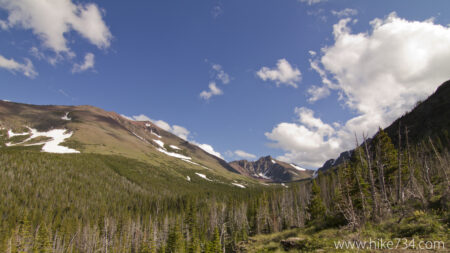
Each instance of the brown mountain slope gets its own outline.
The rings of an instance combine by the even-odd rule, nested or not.
[[[4,101],[0,101],[0,127],[15,133],[26,133],[30,131],[27,127],[42,131],[48,131],[52,129],[66,129],[74,134],[60,145],[69,147],[83,153],[112,154],[140,160],[151,165],[178,168],[190,168],[205,171],[201,174],[211,173],[231,180],[245,180],[251,182],[256,182],[242,176],[223,160],[204,151],[200,148],[160,128],[151,122],[147,121],[132,121],[114,112],[110,112],[91,106],[75,106],[31,105]]]

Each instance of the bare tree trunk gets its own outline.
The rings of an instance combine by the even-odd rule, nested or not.
[[[362,204],[363,214],[363,219],[365,222],[367,213],[366,208],[366,201],[362,188],[360,180],[359,175],[357,175],[357,171],[355,167],[354,174],[358,187],[358,189],[360,196]],[[362,156],[360,151],[358,151],[360,157],[361,169],[361,173],[363,174],[364,167],[363,164]],[[354,150],[361,150],[359,149],[358,149],[359,145],[358,140],[356,133],[355,132],[356,149]]]
[[[403,200],[402,181],[402,170],[401,165],[402,167],[401,160],[401,127],[400,129],[401,124],[399,121],[398,136],[398,170],[397,195],[397,202],[402,204]]]
[[[376,166],[378,170],[378,173],[381,191],[383,207],[387,209],[386,211],[390,211],[390,204],[389,200],[387,196],[386,186],[384,178],[384,166],[380,160],[381,150],[380,151],[381,148],[378,143],[376,148],[377,158],[376,162]],[[380,210],[381,212],[381,207]]]
[[[376,196],[376,191],[374,179],[373,177],[372,166],[371,156],[368,148],[366,135],[365,137],[363,134],[364,141],[364,145],[366,158],[368,167],[368,171],[370,184],[371,196],[373,204],[373,219],[377,219],[377,213],[379,212],[378,208],[379,210],[378,202]]]
[[[443,173],[445,176],[447,183],[447,188],[450,187],[450,182],[447,174],[447,170],[448,166],[447,165],[443,160],[437,151],[430,137],[429,138],[429,143],[430,143],[433,150],[441,166]]]

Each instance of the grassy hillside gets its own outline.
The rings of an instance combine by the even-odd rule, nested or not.
[[[92,106],[39,106],[0,101],[0,126],[7,130],[11,129],[16,133],[28,131],[27,127],[35,128],[39,131],[47,131],[53,129],[67,129],[74,134],[63,144],[84,153],[91,153],[109,155],[117,155],[138,160],[147,163],[152,166],[160,166],[168,164],[179,167],[210,171],[220,177],[225,178],[229,181],[239,180],[251,184],[258,182],[240,175],[223,160],[207,153],[200,148],[162,129],[150,122],[131,121],[113,112],[108,112]],[[160,141],[164,144],[164,148],[170,152],[177,153],[190,157],[192,162],[197,163],[197,165],[167,155],[159,151],[160,146],[154,141]],[[13,141],[19,142],[24,136],[15,136]],[[71,120],[62,119],[67,113]],[[172,149],[169,145],[175,145],[179,150]]]

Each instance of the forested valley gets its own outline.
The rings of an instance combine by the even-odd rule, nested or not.
[[[119,155],[90,153],[58,154],[41,152],[41,146],[8,146],[6,141],[11,141],[6,129],[0,130],[0,252],[133,252],[137,253],[158,252],[202,252],[207,253],[230,252],[290,252],[339,251],[332,247],[335,240],[360,240],[370,238],[402,238],[437,241],[448,247],[450,215],[449,209],[450,187],[450,145],[447,95],[450,86],[448,82],[438,95],[434,95],[386,129],[381,129],[371,138],[358,139],[355,134],[355,149],[349,152],[350,156],[335,166],[319,171],[313,178],[281,184],[248,181],[247,187],[211,180],[207,176],[179,166],[188,163],[171,162],[161,155],[161,162],[152,164]],[[421,127],[424,118],[428,118],[432,127]],[[436,117],[430,117],[429,108],[435,110]],[[18,139],[27,137],[14,136]]]

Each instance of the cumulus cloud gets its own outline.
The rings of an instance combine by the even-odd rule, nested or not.
[[[216,73],[216,78],[222,82],[224,84],[228,84],[230,81],[230,76],[224,71],[222,66],[218,64],[212,64],[212,68]]]
[[[112,36],[102,17],[102,11],[98,8],[96,4],[88,3],[89,4],[74,3],[70,0],[48,0],[44,1],[26,0],[0,0],[0,7],[8,12],[8,18],[0,22],[1,29],[9,29],[13,27],[18,27],[31,30],[35,35],[39,37],[45,47],[57,53],[63,52],[69,54],[73,54],[67,44],[67,41],[64,35],[73,30],[99,48],[105,48],[109,47]]]
[[[253,154],[245,152],[245,151],[240,150],[236,150],[233,152],[236,156],[246,159],[253,159],[257,158],[257,156]]]
[[[76,63],[74,64],[72,69],[72,73],[77,73],[85,71],[89,69],[93,69],[94,67],[95,62],[95,58],[94,54],[90,53],[87,53],[84,58],[84,62],[81,64]]]
[[[216,83],[214,82],[210,82],[209,86],[209,90],[205,90],[200,93],[200,97],[206,100],[208,100],[213,96],[218,95],[222,95],[223,93],[221,89],[217,87]]]
[[[270,80],[276,83],[277,87],[283,84],[297,88],[297,83],[301,81],[301,71],[297,68],[293,68],[289,62],[285,59],[278,60],[276,68],[271,69],[267,67],[263,67],[255,74],[264,81]]]
[[[318,86],[312,85],[307,91],[307,93],[311,96],[308,98],[308,102],[312,103],[316,101],[326,97],[330,95],[330,90],[325,86]]]
[[[30,78],[35,78],[38,74],[35,70],[31,60],[30,60],[26,58],[24,61],[24,63],[20,63],[11,58],[12,59],[8,59],[1,55],[0,56],[0,68],[3,68],[9,71],[14,73],[18,72]]]
[[[214,149],[211,145],[207,144],[201,144],[194,141],[192,141],[190,142],[196,145],[206,152],[217,157],[221,158],[223,161],[224,159],[220,153],[214,150]]]
[[[339,11],[333,10],[331,12],[333,15],[339,18],[348,17],[353,16],[358,14],[358,11],[356,9],[346,8],[344,9]]]
[[[330,125],[325,123],[320,119],[314,116],[314,112],[311,110],[303,107],[301,108],[296,108],[295,112],[298,118],[297,122],[291,123],[284,122],[277,125],[271,132],[265,133],[266,137],[274,142],[269,144],[272,147],[282,149],[287,152],[283,155],[276,158],[280,160],[300,164],[304,166],[313,167],[319,167],[322,163],[322,162],[339,154],[341,143],[338,137],[337,131]]]
[[[322,78],[323,84],[329,88],[338,91],[342,103],[357,115],[341,125],[337,123],[327,124],[307,109],[296,109],[298,120],[292,123],[280,123],[270,132],[266,133],[267,138],[273,141],[270,145],[287,151],[278,159],[318,168],[325,160],[336,157],[340,152],[355,146],[354,133],[360,137],[362,133],[373,135],[380,126],[385,127],[414,106],[417,101],[425,99],[441,84],[450,77],[450,46],[450,28],[436,24],[431,20],[421,21],[410,21],[398,17],[394,12],[383,19],[374,19],[371,23],[371,31],[363,33],[352,33],[349,24],[353,21],[349,18],[343,19],[333,26],[334,44],[321,49],[323,54],[320,59],[311,61],[311,66]],[[312,87],[310,99],[315,100],[314,91],[318,90]]]
[[[175,125],[173,125],[171,131],[172,133],[185,140],[187,140],[190,133],[190,131],[185,128],[181,126]]]

